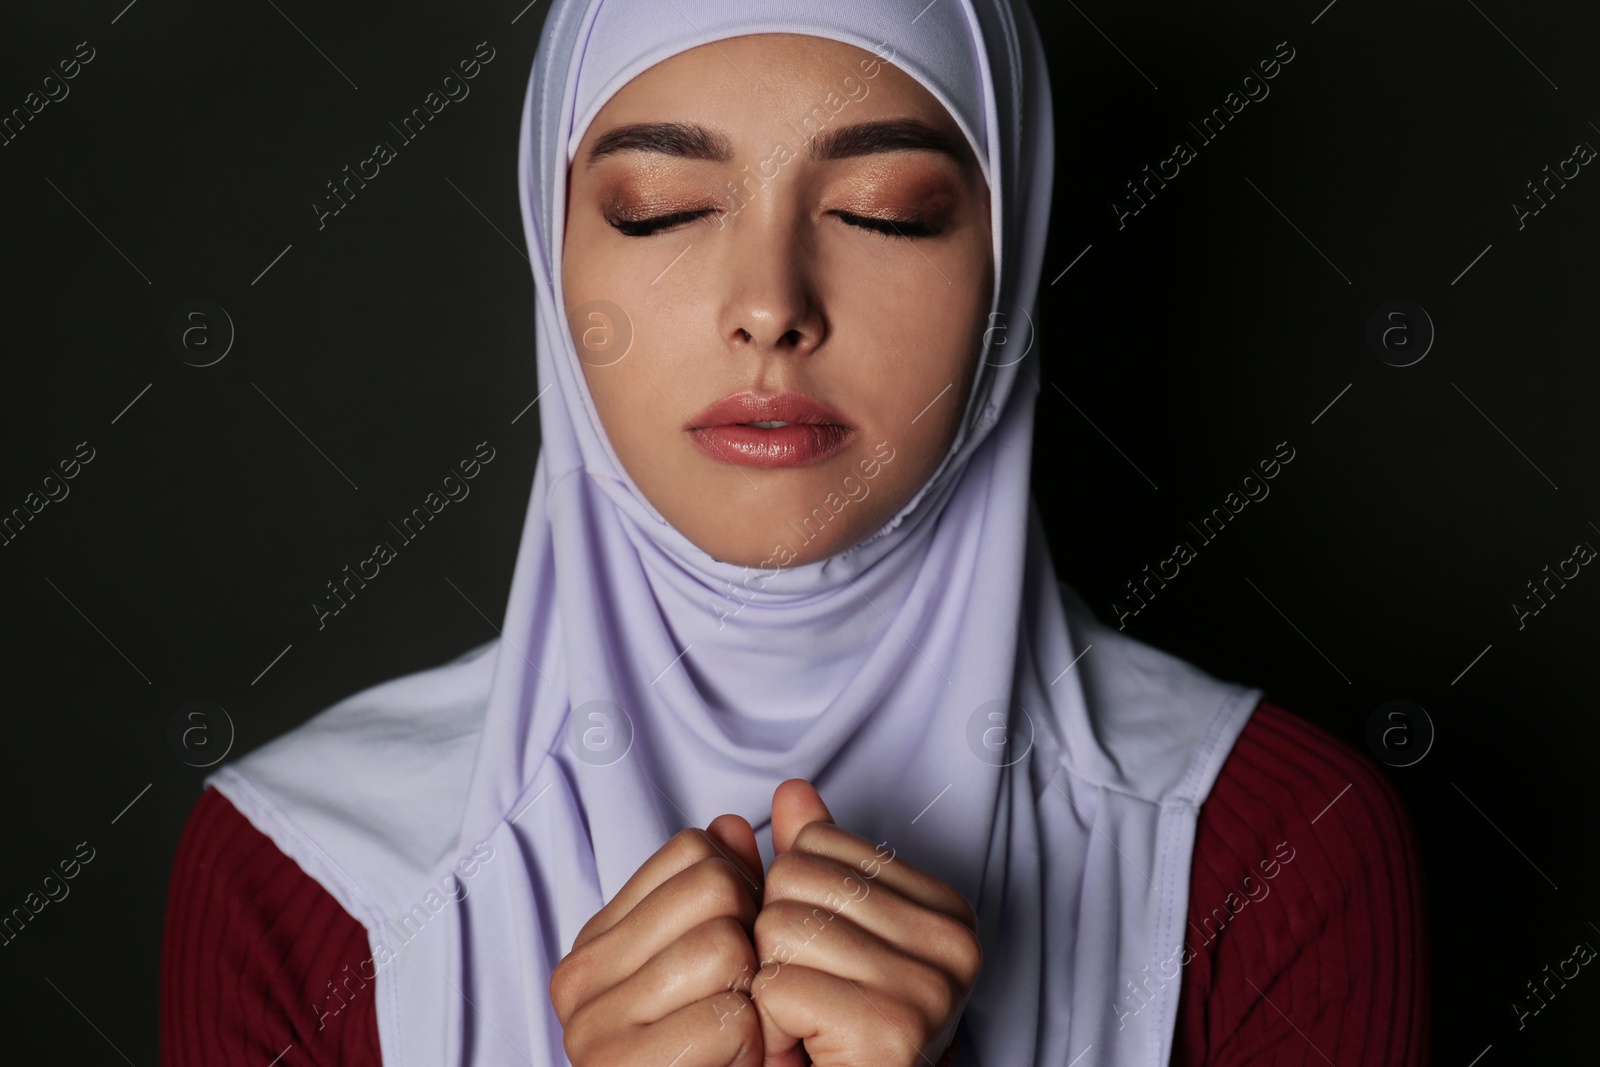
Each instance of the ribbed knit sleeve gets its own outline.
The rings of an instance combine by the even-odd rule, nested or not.
[[[180,839],[169,888],[161,970],[160,1042],[163,1067],[213,1067],[224,1064],[291,1067],[377,1067],[381,1062],[371,975],[375,974],[366,932],[331,896],[244,818],[222,794],[207,788],[191,814]]]
[[[1412,825],[1394,789],[1374,761],[1283,709],[1263,701],[1237,741],[1200,813],[1191,884],[1187,945],[1195,954],[1183,971],[1173,1067],[1294,1067],[1330,1063],[1382,1067],[1419,1067],[1429,1060],[1430,993],[1423,877]]]

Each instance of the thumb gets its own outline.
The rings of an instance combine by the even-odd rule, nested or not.
[[[807,780],[796,778],[780,783],[775,792],[772,805],[772,835],[774,854],[780,854],[792,848],[796,837],[805,825],[812,822],[834,823],[832,816],[817,790]]]

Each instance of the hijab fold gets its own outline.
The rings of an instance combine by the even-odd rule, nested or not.
[[[501,637],[454,662],[359,692],[208,779],[368,928],[382,1051],[386,1065],[566,1064],[559,1025],[548,1003],[548,978],[584,924],[674,832],[734,811],[752,822],[765,862],[771,862],[770,799],[779,781],[802,776],[816,784],[840,826],[878,842],[965,894],[978,911],[985,967],[963,1017],[958,1065],[1064,1064],[1094,1046],[1089,1063],[1165,1065],[1170,1054],[1179,975],[1148,978],[1181,944],[1196,811],[1261,692],[1221,681],[1104,625],[1055,575],[1028,485],[1040,350],[1015,358],[1020,323],[1031,333],[1048,221],[1054,149],[1049,79],[1035,25],[1021,0],[556,0],[545,23],[527,92],[518,165],[523,222],[535,279],[541,445]],[[996,269],[991,318],[1010,327],[1011,345],[991,330],[959,430],[940,466],[901,511],[858,545],[823,560],[762,575],[711,558],[662,519],[629,478],[603,433],[565,318],[559,268],[570,155],[606,99],[646,68],[687,49],[741,35],[775,32],[825,36],[888,59],[939,98],[971,142],[990,187]]]

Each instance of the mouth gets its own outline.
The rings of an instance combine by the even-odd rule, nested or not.
[[[747,391],[722,398],[695,416],[685,428],[694,444],[711,459],[735,465],[774,468],[803,467],[818,463],[841,451],[855,435],[855,430],[836,411],[800,393],[787,392],[764,396]]]

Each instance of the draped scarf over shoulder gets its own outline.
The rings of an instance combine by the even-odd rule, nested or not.
[[[840,826],[879,842],[965,894],[978,911],[985,967],[962,1020],[957,1063],[1002,1067],[1068,1063],[1092,1046],[1087,1063],[1164,1067],[1170,1055],[1196,812],[1261,691],[1225,682],[1103,625],[1070,588],[1057,584],[1028,484],[1041,361],[1070,358],[1070,333],[1032,343],[1055,159],[1050,88],[1039,36],[1023,0],[555,0],[546,19],[526,96],[518,164],[523,222],[534,278],[541,447],[500,638],[454,662],[359,692],[208,779],[368,928],[383,1057],[387,1065],[566,1064],[548,979],[581,927],[673,833],[732,811],[749,819],[770,862],[770,799],[779,781],[802,776],[817,785]],[[851,549],[750,582],[750,569],[714,560],[661,518],[616,459],[588,392],[565,314],[560,271],[567,175],[574,149],[604,102],[642,70],[702,43],[767,32],[809,34],[855,45],[900,67],[943,103],[969,140],[990,187],[995,277],[990,330],[960,427],[940,466],[896,515]]]

